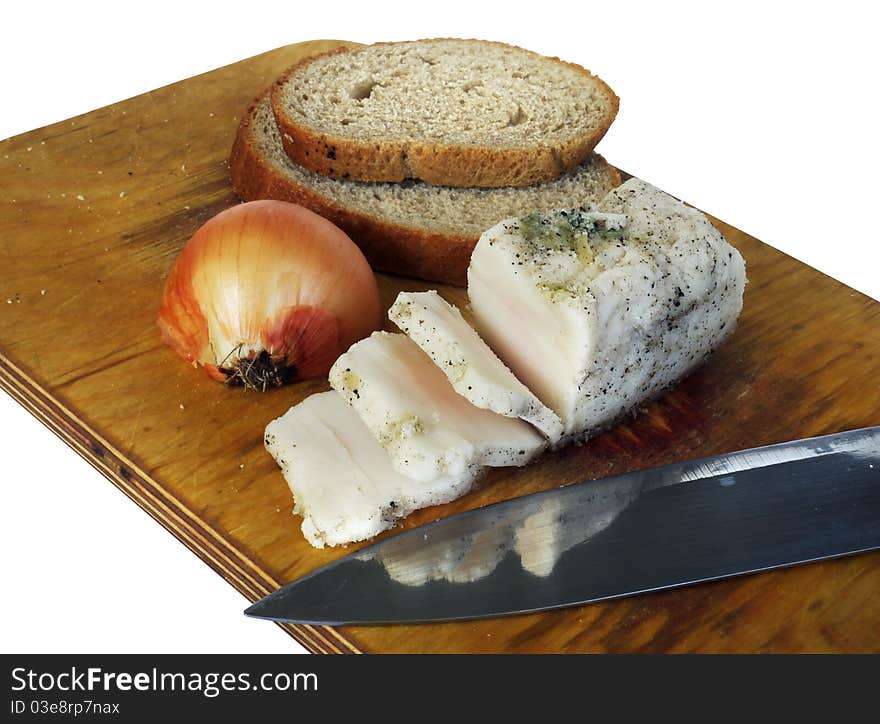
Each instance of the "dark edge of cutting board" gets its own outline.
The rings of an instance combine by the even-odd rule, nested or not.
[[[4,355],[0,352],[0,387],[182,543],[249,600],[253,603],[282,585],[247,559],[218,532],[205,524],[194,513],[166,494],[132,461],[128,459],[95,431],[89,428]],[[280,627],[312,653],[363,653],[331,627],[280,624]]]

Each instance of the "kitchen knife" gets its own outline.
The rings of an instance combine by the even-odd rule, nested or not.
[[[465,512],[393,536],[346,556],[270,594],[246,610],[247,615],[276,621],[327,625],[420,622],[468,619],[541,611],[734,576],[880,548],[880,426],[763,447],[570,485]]]

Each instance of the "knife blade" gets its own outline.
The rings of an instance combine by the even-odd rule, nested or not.
[[[263,598],[244,612],[249,616],[283,622],[324,625],[410,623],[469,619],[536,612],[692,584],[878,549],[880,545],[880,427],[874,427],[757,448],[569,485],[450,516],[380,541],[329,564]]]

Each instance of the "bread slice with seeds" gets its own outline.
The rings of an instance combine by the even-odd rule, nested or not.
[[[465,286],[470,255],[481,233],[502,219],[534,211],[592,205],[621,182],[619,173],[599,155],[591,155],[573,171],[554,180],[529,187],[513,188],[458,188],[435,186],[413,180],[402,183],[370,183],[338,180],[313,173],[292,162],[284,151],[267,95],[254,102],[241,121],[230,158],[233,189],[245,201],[269,198],[294,202],[311,209],[341,227],[358,244],[374,268],[391,273]]]
[[[526,186],[549,180],[578,168],[609,128],[618,111],[618,98],[603,81],[580,66],[502,43],[477,40],[432,39],[340,49],[304,59],[289,68],[272,89],[272,105],[285,150],[292,160],[315,173],[342,179],[398,182],[411,177],[438,185],[466,187]]]

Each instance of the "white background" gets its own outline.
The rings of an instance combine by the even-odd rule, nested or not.
[[[621,97],[620,114],[599,149],[609,160],[870,295],[880,299],[877,210],[880,114],[877,109],[878,25],[865,2],[808,3],[736,2],[731,4],[667,2],[444,2],[437,3],[321,2],[306,11],[301,3],[243,3],[239,1],[202,3],[6,3],[3,14],[1,139],[299,40],[330,36],[366,42],[443,36],[493,38],[580,63],[605,79]],[[4,394],[0,393],[2,576],[5,582],[0,615],[0,646],[4,651],[287,652],[303,650],[273,625],[243,618],[244,599]]]

